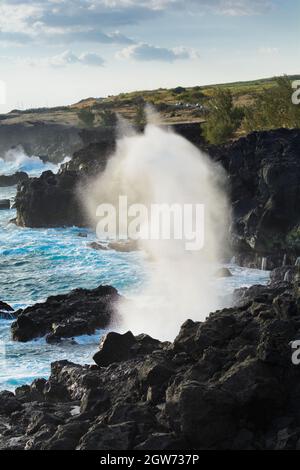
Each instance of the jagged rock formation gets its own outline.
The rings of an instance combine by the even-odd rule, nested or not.
[[[270,275],[271,283],[279,282],[281,281],[294,282],[299,280],[300,282],[300,265],[291,265],[293,266],[286,265],[288,266],[279,267],[273,270]]]
[[[80,172],[80,175],[94,175],[105,169],[108,158],[115,151],[116,137],[116,130],[113,128],[107,127],[105,128],[100,128],[92,130],[82,130],[80,134],[85,146],[79,150],[75,152],[71,160],[62,166],[64,172],[66,170]]]
[[[255,132],[231,144],[218,148],[211,148],[210,153],[223,165],[229,176],[229,182],[233,212],[233,248],[237,256],[237,261],[241,264],[260,268],[262,264],[262,259],[266,257],[267,270],[282,265],[284,256],[286,254],[285,264],[293,264],[300,252],[300,130],[279,129],[265,132]]]
[[[0,319],[10,319],[14,318],[14,310],[11,306],[4,302],[0,301]]]
[[[86,226],[87,223],[83,209],[78,198],[77,191],[79,183],[83,184],[89,175],[94,175],[101,171],[105,168],[109,155],[113,152],[115,143],[114,131],[108,129],[106,133],[93,131],[99,140],[99,142],[89,144],[83,149],[75,152],[71,161],[63,165],[60,172],[56,175],[49,171],[43,173],[40,177],[27,180],[22,182],[19,186],[15,201],[15,205],[17,212],[16,222],[19,226],[36,227]],[[83,135],[85,139],[95,138],[94,134],[90,135],[87,131]]]
[[[0,187],[5,187],[14,186],[28,179],[29,178],[26,172],[18,172],[12,175],[0,175]]]
[[[121,298],[118,293],[113,287],[107,286],[101,286],[93,290],[83,289],[76,289],[67,294],[54,296],[49,297],[46,302],[38,304],[16,312],[17,317],[11,328],[12,334],[12,338],[17,341],[25,342],[35,338],[45,336],[48,342],[55,342],[59,341],[63,338],[70,338],[84,334],[93,334],[98,329],[102,329],[108,326],[113,320],[117,322],[116,302]]]
[[[135,337],[130,333],[123,335],[111,333],[103,340],[95,357],[98,366],[82,366],[63,361],[53,363],[49,380],[35,380],[31,386],[19,387],[14,394],[7,392],[0,393],[0,449],[41,449],[116,450],[139,449],[143,450],[224,449],[300,449],[300,422],[299,399],[300,368],[297,364],[300,355],[292,349],[290,341],[299,340],[300,322],[300,283],[293,284],[281,283],[266,287],[258,286],[238,291],[238,306],[213,313],[202,323],[189,320],[184,323],[174,343],[162,343],[145,335]]]
[[[85,221],[81,206],[76,194],[76,190],[79,179],[77,173],[73,171],[65,171],[61,174],[56,175],[50,171],[46,171],[40,177],[32,178],[19,184],[15,201],[15,205],[17,212],[16,222],[18,226],[31,227],[48,227],[79,226],[85,225]]]
[[[97,251],[101,251],[112,250],[125,253],[127,252],[138,251],[139,249],[138,244],[136,241],[132,240],[133,241],[122,241],[110,242],[105,245],[100,243],[96,241],[88,243],[88,247]]]

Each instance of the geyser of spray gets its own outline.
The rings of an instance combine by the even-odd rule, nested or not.
[[[138,203],[148,206],[152,204],[205,204],[205,243],[203,249],[196,251],[187,251],[185,241],[172,240],[139,240],[139,247],[147,252],[147,280],[141,292],[119,306],[121,322],[118,330],[125,331],[130,330],[135,334],[146,333],[163,340],[171,340],[176,336],[182,323],[189,318],[200,321],[205,319],[208,313],[218,308],[218,295],[212,281],[213,274],[223,252],[226,229],[228,225],[229,214],[226,195],[222,188],[224,176],[221,169],[210,161],[208,157],[184,138],[167,129],[163,129],[153,124],[148,124],[143,134],[124,136],[118,140],[116,152],[108,162],[106,170],[92,181],[80,193],[91,222],[98,223],[95,217],[97,206],[102,203],[111,203],[118,209],[118,200],[120,195],[127,195],[129,204]]]

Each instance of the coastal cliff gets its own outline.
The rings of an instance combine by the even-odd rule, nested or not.
[[[300,129],[280,129],[262,132],[255,132],[232,143],[225,146],[210,148],[209,153],[222,164],[228,174],[233,221],[231,232],[232,249],[238,263],[247,266],[261,268],[264,264],[264,269],[270,270],[283,264],[294,264],[300,254],[300,146]]]
[[[27,122],[23,123],[9,124],[0,123],[0,157],[3,158],[6,152],[21,145],[27,155],[32,155],[39,156],[42,160],[57,163],[61,162],[65,157],[70,156],[78,149],[82,147],[83,141],[80,135],[80,129],[70,126],[53,123],[37,122]]]
[[[293,264],[300,255],[299,225],[300,221],[299,205],[300,201],[300,129],[279,129],[274,131],[256,132],[229,144],[221,146],[205,146],[199,130],[199,125],[186,125],[176,126],[176,131],[191,141],[223,166],[228,176],[228,185],[232,207],[233,222],[230,233],[232,251],[236,256],[237,262],[242,265],[261,268],[264,263],[266,269],[272,269],[283,264]],[[84,182],[88,176],[104,170],[107,162],[115,147],[115,136],[113,128],[104,132],[94,131],[85,133],[85,142],[92,141],[84,148],[76,152],[71,161],[64,165],[58,175],[54,175],[50,172],[44,173],[41,177],[27,180],[20,184],[16,198],[17,220],[18,225],[32,227],[85,225],[86,221],[76,194],[76,189],[79,182]]]

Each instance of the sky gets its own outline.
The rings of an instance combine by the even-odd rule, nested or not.
[[[201,85],[254,79],[278,75],[299,73],[299,36],[300,0],[29,0],[0,0],[0,112],[6,112],[16,108],[20,109],[70,104],[91,96],[102,97],[128,91],[168,87]]]

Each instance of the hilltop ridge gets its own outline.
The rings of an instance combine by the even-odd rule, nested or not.
[[[179,86],[171,89],[161,88],[154,90],[142,90],[95,98],[91,97],[81,100],[68,106],[59,106],[51,108],[41,108],[22,110],[15,109],[8,113],[0,115],[0,124],[8,125],[21,123],[30,125],[36,122],[43,122],[51,124],[61,124],[79,127],[84,127],[78,116],[78,112],[83,108],[93,109],[99,112],[107,110],[115,112],[127,119],[133,120],[137,106],[144,102],[154,105],[161,114],[163,120],[167,123],[204,122],[206,106],[216,88],[225,88],[231,91],[235,105],[249,107],[262,91],[276,86],[276,78],[266,78],[251,81],[187,87]],[[291,75],[289,80],[300,80],[300,75]]]

